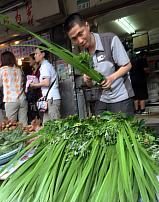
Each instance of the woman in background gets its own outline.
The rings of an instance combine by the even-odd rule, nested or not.
[[[3,96],[4,96],[3,100],[5,104],[5,108],[6,116],[9,120],[15,120],[21,122],[24,126],[27,125],[27,113],[28,105],[26,99],[26,97],[24,91],[22,71],[21,70],[17,65],[16,59],[13,53],[9,51],[6,51],[1,54],[1,60],[0,77],[0,83],[2,87],[3,85]]]
[[[36,106],[36,103],[38,99],[42,96],[40,87],[39,89],[28,88],[26,95],[27,96],[28,106],[28,120],[29,124],[36,118],[41,119],[42,122],[42,116],[39,112]],[[39,81],[40,73],[39,69],[40,67],[38,63],[37,64],[34,57],[34,53],[33,53],[29,55],[29,64],[32,69],[32,73],[31,75],[36,77]]]
[[[39,64],[35,61],[35,56],[34,58],[35,54],[33,53],[32,52],[29,56],[29,64],[31,68],[32,66],[32,75],[35,75],[39,80],[40,74],[39,68],[40,68]]]
[[[0,122],[2,122],[5,118],[5,112],[4,108],[3,95],[3,89],[4,88],[0,87]]]

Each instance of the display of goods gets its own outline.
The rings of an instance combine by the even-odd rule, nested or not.
[[[17,139],[21,139],[26,135],[23,133],[23,129],[22,124],[19,123],[15,121],[6,120],[0,123],[0,155],[2,155],[12,151],[16,149],[20,146],[21,143],[14,144]]]
[[[154,153],[153,146],[157,147],[158,143],[151,130],[145,127],[142,121],[140,122],[131,117],[126,117],[121,114],[114,114],[106,113],[101,117],[91,117],[86,119],[80,120],[76,117],[70,117],[60,120],[48,121],[42,129],[37,132],[37,138],[17,155],[14,160],[18,159],[31,149],[35,149],[34,155],[30,158],[7,179],[0,187],[0,202],[64,202],[138,202],[141,198],[143,202],[157,202],[157,193],[159,193],[159,183],[157,179],[159,171],[157,154],[153,159]]]
[[[5,119],[3,122],[0,122],[0,165],[2,165],[6,163],[12,159],[26,143],[29,143],[33,140],[32,138],[30,141],[30,136],[28,137],[31,133],[36,131],[39,130],[40,125],[39,120],[35,119],[32,121],[31,125],[28,125],[24,127],[23,126],[21,123],[14,121]],[[28,142],[27,142],[28,138],[29,140]],[[34,138],[34,135],[33,136]]]

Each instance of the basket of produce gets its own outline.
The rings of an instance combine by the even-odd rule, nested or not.
[[[6,120],[0,123],[0,166],[6,163],[12,159],[23,147],[24,144],[25,146],[25,142],[27,138],[27,135],[31,133],[31,132],[35,132],[35,129],[37,129],[37,123],[35,119],[32,123],[32,124],[25,127],[20,123],[15,121],[7,120]],[[18,141],[21,140],[24,139],[24,141]]]
[[[19,147],[15,149],[2,155],[0,155],[0,166],[5,164],[9,161],[19,152],[22,147],[22,144],[21,144],[18,146]]]
[[[22,148],[22,143],[20,143],[14,144],[15,141],[17,141],[17,139],[22,137],[23,135],[23,130],[22,125],[15,121],[7,120],[6,120],[0,123],[0,130],[1,128],[0,135],[0,165],[2,165],[6,163],[16,155],[18,151]]]

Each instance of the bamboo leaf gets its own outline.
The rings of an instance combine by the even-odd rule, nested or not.
[[[62,59],[66,62],[70,64],[74,67],[80,70],[82,74],[83,73],[86,74],[99,83],[103,80],[105,79],[104,76],[92,68],[88,67],[88,66],[81,62],[77,55],[74,54],[70,52],[66,49],[54,43],[52,43],[41,36],[32,32],[24,27],[18,24],[13,23],[9,18],[1,14],[0,13],[0,18],[3,19],[3,20],[7,18],[8,22],[7,24],[1,21],[1,25],[5,26],[10,29],[12,29],[16,31],[29,34],[33,36],[39,40],[44,44],[47,46],[47,51],[48,51],[54,54]],[[46,47],[40,46],[38,47],[42,49],[46,51]],[[37,47],[39,46],[35,46]]]

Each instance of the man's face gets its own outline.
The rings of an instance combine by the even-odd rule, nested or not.
[[[42,62],[42,61],[44,58],[44,52],[41,52],[39,48],[38,47],[35,51],[35,55],[34,58],[35,56],[35,61],[38,63]]]
[[[67,33],[73,44],[74,44],[83,48],[88,48],[90,46],[90,42],[91,38],[90,28],[87,22],[85,24],[81,26],[82,25],[76,24],[72,27],[68,33]]]

